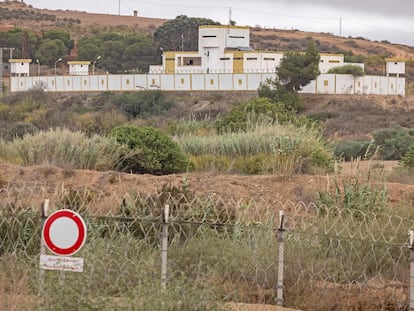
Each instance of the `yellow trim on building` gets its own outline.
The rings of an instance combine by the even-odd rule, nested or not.
[[[9,63],[31,63],[32,61],[32,59],[9,59]]]
[[[239,26],[223,25],[201,25],[203,26],[199,26],[199,28],[215,28],[236,29],[250,29],[250,27],[248,26]]]
[[[68,61],[67,64],[70,65],[89,65],[92,63],[89,61]]]
[[[388,62],[404,62],[408,61],[406,59],[396,58],[386,58],[385,61]]]

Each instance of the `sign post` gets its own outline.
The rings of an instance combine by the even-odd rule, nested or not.
[[[79,214],[69,209],[63,209],[54,212],[46,219],[42,228],[42,241],[49,251],[58,256],[51,256],[43,254],[40,255],[40,268],[50,270],[58,270],[79,272],[83,272],[83,258],[67,257],[74,254],[80,250],[86,241],[86,234],[87,230],[85,222]]]

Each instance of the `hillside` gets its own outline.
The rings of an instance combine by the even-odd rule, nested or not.
[[[36,8],[27,5],[23,2],[11,1],[5,2],[0,2],[0,9],[7,9],[15,14],[8,14],[16,18],[0,18],[0,31],[7,31],[15,27],[19,27],[29,29],[38,32],[50,28],[63,28],[67,31],[76,39],[92,27],[113,27],[118,26],[129,27],[139,31],[152,33],[158,27],[167,21],[162,19],[133,16],[133,11],[130,16],[122,16],[106,14],[97,14],[68,10],[51,10]],[[264,50],[277,50],[281,51],[290,50],[302,50],[306,46],[306,42],[311,38],[315,40],[321,52],[332,52],[344,51],[351,52],[355,55],[377,55],[414,60],[414,47],[397,44],[391,44],[385,41],[380,42],[372,41],[362,38],[346,38],[337,36],[327,33],[315,33],[293,30],[267,29],[256,27],[251,27],[251,44],[255,49]],[[49,20],[48,16],[54,16],[56,20]],[[28,12],[32,15],[24,14]]]

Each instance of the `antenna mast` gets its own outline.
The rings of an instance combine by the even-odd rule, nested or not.
[[[229,7],[229,23],[227,24],[231,25],[232,23],[232,7]]]

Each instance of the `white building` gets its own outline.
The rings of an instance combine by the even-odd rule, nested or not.
[[[405,61],[397,59],[386,59],[386,76],[391,76],[404,77],[405,75]]]
[[[68,61],[69,71],[69,75],[89,75],[89,67],[91,63],[90,61]]]
[[[23,77],[27,77],[29,76],[30,68],[30,63],[33,61],[30,59],[9,59],[10,67],[10,75],[13,76]]]
[[[207,25],[199,27],[198,44],[198,51],[194,52],[176,51],[169,51],[162,53],[162,66],[150,66],[150,73],[174,73],[178,74],[187,73],[275,73],[283,57],[283,52],[271,51],[255,51],[250,46],[250,32],[248,27]],[[331,54],[321,53],[319,68],[322,73],[327,73],[332,68],[344,65],[344,55],[340,54]],[[360,66],[364,69],[364,64],[351,64]]]

